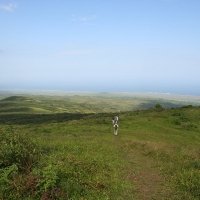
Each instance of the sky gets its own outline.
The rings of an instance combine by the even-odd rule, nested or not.
[[[145,92],[166,93],[190,95],[200,95],[200,10],[200,0],[76,0],[36,0],[32,1],[24,0],[0,0],[0,90],[51,90],[105,92]]]

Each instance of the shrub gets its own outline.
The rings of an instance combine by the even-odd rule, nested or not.
[[[153,108],[154,109],[157,111],[163,111],[164,109],[161,104],[157,103]]]
[[[155,108],[159,108],[157,109],[163,108],[158,102],[155,106]]]
[[[32,190],[33,186],[29,184],[30,182],[31,171],[34,166],[38,163],[40,155],[40,151],[38,147],[35,142],[31,138],[31,137],[25,134],[15,132],[11,126],[4,129],[0,129],[0,199],[13,199],[14,196],[17,199],[24,199],[24,194],[25,196],[30,189],[33,194]]]
[[[38,161],[40,155],[39,150],[39,149],[29,136],[22,133],[17,133],[13,131],[12,127],[11,127],[1,130],[0,131],[0,168],[4,168],[9,167],[13,165],[17,166],[19,171],[29,173],[34,164]]]
[[[189,124],[181,124],[181,127],[187,130],[196,130],[198,128],[197,125],[196,125],[192,123],[187,123]]]
[[[56,167],[50,164],[48,166],[43,168],[37,175],[39,175],[39,177],[40,177],[38,181],[37,186],[39,189],[41,193],[43,193],[51,190],[56,187],[57,183],[56,185],[58,178],[59,180],[57,173]]]
[[[174,121],[175,126],[176,125],[181,125],[181,124],[180,120],[176,119]]]
[[[8,198],[10,194],[11,187],[10,187],[12,183],[12,181],[16,176],[18,173],[18,167],[16,165],[12,165],[8,167],[1,169],[0,167],[0,199],[8,199]]]
[[[11,181],[18,172],[18,167],[15,165],[11,165],[11,166],[1,169],[0,170],[0,186],[2,186],[8,183],[11,183]]]

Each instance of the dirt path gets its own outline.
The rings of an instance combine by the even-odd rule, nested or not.
[[[164,178],[161,174],[158,161],[153,160],[150,156],[146,156],[140,151],[135,149],[131,149],[131,151],[127,154],[127,158],[130,165],[129,169],[126,169],[126,173],[128,180],[133,181],[133,192],[137,194],[138,194],[138,199],[141,200],[150,200],[154,199],[159,200],[164,200],[168,199],[172,196],[172,192],[168,189],[167,188],[165,184],[166,183]]]

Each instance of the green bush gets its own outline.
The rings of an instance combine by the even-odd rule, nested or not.
[[[197,125],[196,125],[192,123],[186,123],[188,124],[184,123],[186,124],[181,124],[181,126],[183,129],[190,130],[196,130],[198,128]]]
[[[33,190],[35,190],[36,180],[31,174],[31,170],[38,164],[40,156],[40,149],[32,139],[30,136],[23,133],[19,133],[14,130],[12,126],[10,126],[0,130],[0,199],[13,199],[14,196],[16,200],[17,199],[23,199],[24,195],[28,195],[26,197],[33,194]]]
[[[11,183],[11,181],[14,177],[17,173],[18,175],[18,167],[15,165],[11,165],[11,166],[1,169],[0,170],[0,189],[2,185],[3,186],[8,183]]]
[[[174,121],[175,126],[176,125],[181,125],[181,124],[180,120],[176,119]]]
[[[30,172],[34,164],[36,164],[40,156],[39,149],[36,145],[34,141],[29,136],[22,133],[17,133],[13,131],[12,127],[8,127],[8,128],[0,130],[0,168],[4,168],[9,167],[13,165],[17,166],[19,171],[24,172]]]
[[[8,167],[1,169],[0,167],[0,199],[10,199],[7,197],[9,197],[11,192],[10,192],[12,189],[12,182],[17,175],[18,173],[18,167],[16,165],[12,165]]]
[[[38,181],[37,186],[39,188],[39,192],[42,193],[49,191],[56,187],[57,184],[56,184],[59,178],[58,177],[56,167],[51,164],[49,164],[46,168],[45,166],[42,170],[41,169],[37,175],[39,175],[39,177],[40,177]]]
[[[161,104],[157,103],[152,109],[156,111],[163,111],[164,109]]]
[[[163,109],[163,108],[158,102],[155,106],[156,109]]]

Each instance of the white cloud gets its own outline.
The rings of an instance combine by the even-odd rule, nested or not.
[[[89,55],[95,52],[96,51],[90,50],[69,50],[69,51],[57,53],[56,55],[61,56],[78,56]]]
[[[85,17],[81,17],[77,19],[80,21],[87,21],[89,19]]]
[[[77,21],[84,22],[84,25],[92,25],[91,21],[96,19],[98,17],[96,15],[92,15],[88,17],[83,16],[85,17],[77,17],[74,15],[73,14],[72,19],[73,21]]]
[[[0,9],[7,11],[13,12],[15,8],[19,7],[18,6],[16,3],[10,3],[7,5],[0,4]]]

